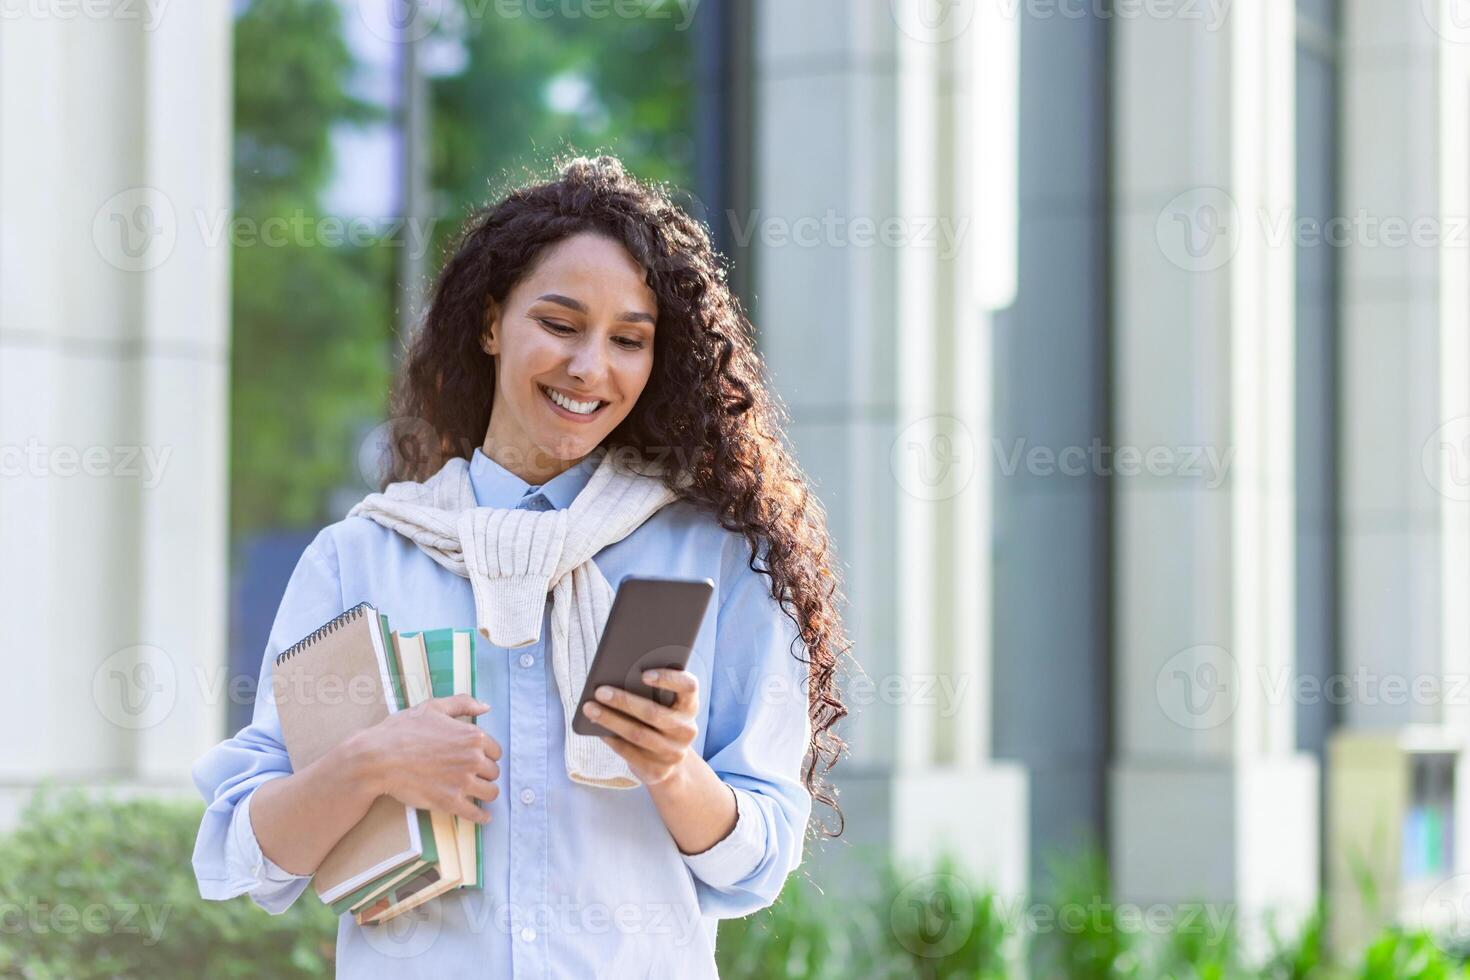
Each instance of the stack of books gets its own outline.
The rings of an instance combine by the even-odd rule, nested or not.
[[[472,634],[466,630],[441,629],[406,633],[391,632],[387,618],[367,603],[359,603],[278,655],[272,688],[292,769],[301,771],[350,736],[387,718],[390,714],[433,698],[475,692]],[[377,798],[365,816],[331,850],[312,877],[318,897],[340,915],[351,912],[358,924],[382,923],[452,890],[483,887],[482,825],[452,815],[408,807],[387,795]]]

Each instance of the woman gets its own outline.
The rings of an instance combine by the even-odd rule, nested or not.
[[[834,678],[844,639],[823,513],[783,445],[778,409],[766,386],[746,321],[702,226],[606,156],[568,162],[555,180],[521,188],[473,215],[443,271],[394,391],[394,413],[432,435],[425,453],[395,445],[385,483],[424,482],[444,467],[464,467],[476,508],[568,509],[610,450],[659,463],[672,500],[594,556],[609,584],[631,575],[710,579],[717,585],[687,668],[649,680],[676,695],[670,707],[614,689],[588,714],[616,735],[597,737],[635,776],[633,789],[611,789],[572,779],[562,761],[571,736],[545,627],[536,643],[509,650],[475,636],[480,698],[445,698],[397,713],[298,773],[291,770],[271,698],[258,698],[252,724],[199,760],[194,779],[209,803],[193,859],[202,894],[217,900],[245,894],[274,914],[296,901],[324,856],[380,794],[485,824],[485,889],[453,892],[385,926],[361,926],[341,917],[337,965],[343,975],[662,976],[713,976],[715,923],[768,906],[799,863],[813,798],[840,813],[822,779],[844,747],[831,726],[846,714]],[[258,690],[268,691],[274,655],[348,607],[369,600],[401,631],[476,624],[476,590],[402,533],[362,515],[324,527],[305,551],[290,580],[269,638]]]

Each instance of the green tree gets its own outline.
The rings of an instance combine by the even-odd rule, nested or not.
[[[462,1],[462,13],[445,32],[465,51],[463,70],[432,80],[432,181],[439,204],[438,241],[450,237],[464,214],[528,172],[540,172],[558,152],[615,152],[638,175],[688,188],[693,172],[694,49],[692,33],[667,15],[674,5],[644,1],[644,17],[572,17],[494,16],[495,6]]]
[[[356,472],[356,436],[386,408],[393,344],[394,259],[403,239],[380,237],[359,246],[320,244],[320,196],[337,167],[330,147],[333,128],[383,121],[386,111],[353,98],[347,85],[357,65],[343,38],[342,14],[334,0],[253,0],[237,14],[235,37],[235,221],[251,237],[234,239],[231,449],[233,531],[238,535],[276,527],[307,527],[341,517],[326,509],[333,489],[367,489]],[[616,151],[640,175],[688,187],[692,174],[693,36],[666,13],[673,5],[645,3],[649,16],[625,17],[499,16],[496,5],[464,1],[458,17],[442,17],[438,35],[425,43],[457,51],[459,67],[430,82],[431,181],[435,213],[428,271],[433,274],[466,212],[560,152]],[[308,232],[270,245],[253,235],[273,220]]]
[[[347,94],[346,82],[355,64],[343,40],[339,9],[331,0],[254,0],[238,16],[235,26],[235,200],[232,287],[231,429],[232,527],[236,535],[278,526],[309,526],[323,521],[329,491],[355,479],[353,438],[362,421],[381,414],[387,395],[392,294],[389,247],[377,239],[365,245],[332,244],[318,200],[333,171],[330,135],[334,126],[372,122],[384,114]]]

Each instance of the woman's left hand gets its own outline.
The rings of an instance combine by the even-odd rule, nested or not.
[[[589,702],[583,709],[587,717],[613,732],[616,736],[598,735],[604,742],[626,761],[642,783],[650,786],[663,782],[679,771],[692,754],[690,749],[697,732],[698,680],[686,670],[662,669],[645,673],[642,680],[650,686],[675,692],[675,704],[667,707],[653,700],[617,688],[602,686],[595,693],[598,703]]]

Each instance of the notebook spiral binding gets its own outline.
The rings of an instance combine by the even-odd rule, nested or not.
[[[279,654],[275,661],[276,666],[280,666],[318,640],[357,619],[371,608],[365,600],[345,611],[326,623]]]

